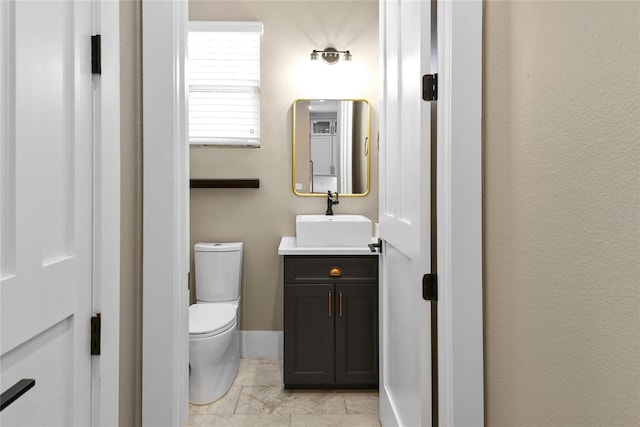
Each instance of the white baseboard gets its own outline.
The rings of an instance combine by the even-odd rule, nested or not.
[[[283,331],[240,331],[240,350],[241,358],[283,358]]]

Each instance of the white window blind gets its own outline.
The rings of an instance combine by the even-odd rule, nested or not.
[[[261,22],[190,22],[188,38],[188,56],[187,75],[189,98],[189,144],[232,146],[260,146],[260,37],[263,27]]]

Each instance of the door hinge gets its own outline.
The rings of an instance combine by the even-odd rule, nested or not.
[[[437,292],[437,274],[425,274],[422,281],[423,299],[430,301],[438,301]]]
[[[91,35],[91,56],[92,74],[101,74],[101,35]]]
[[[438,99],[438,74],[428,74],[423,76],[422,85],[422,96],[423,100],[428,101],[434,101]]]
[[[90,348],[91,346],[90,353],[92,355],[100,355],[101,349],[101,313],[97,313],[91,317],[91,339]]]

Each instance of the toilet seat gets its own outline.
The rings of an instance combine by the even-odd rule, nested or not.
[[[217,335],[233,327],[236,323],[236,306],[229,303],[200,303],[189,306],[189,336],[195,338],[203,338]]]

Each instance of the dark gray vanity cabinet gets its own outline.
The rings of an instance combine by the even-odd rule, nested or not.
[[[374,256],[297,256],[285,256],[284,263],[285,284],[284,289],[284,388],[376,388],[378,383],[378,258]]]

